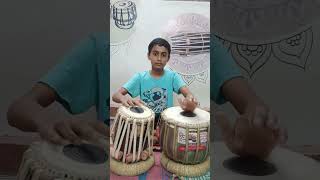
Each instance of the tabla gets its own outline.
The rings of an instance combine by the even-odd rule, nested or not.
[[[214,162],[212,162],[212,166],[214,170],[214,179],[225,180],[233,179],[242,180],[300,180],[304,179],[313,180],[318,180],[320,177],[320,163],[316,161],[301,154],[280,147],[276,147],[271,154],[265,161],[275,167],[275,171],[267,175],[248,175],[241,173],[239,173],[225,166],[226,162],[231,159],[235,157],[225,145],[224,143],[220,142],[216,142],[211,145],[214,149]],[[240,163],[235,163],[244,167],[248,167],[248,164]]]
[[[69,180],[73,179],[82,180],[90,179],[95,180],[105,180],[107,177],[107,172],[106,167],[108,158],[106,149],[100,147],[95,145],[86,143],[79,145],[72,145],[72,144],[64,146],[54,145],[43,141],[39,142],[36,142],[31,145],[28,150],[25,151],[17,176],[17,180],[53,180],[60,179]]]
[[[135,3],[131,1],[127,0],[121,0],[112,5],[112,14],[113,20],[114,20],[117,27],[121,29],[129,29],[133,27],[134,25],[134,23],[137,18],[137,12]]]
[[[111,166],[111,170],[115,173],[120,175],[131,176],[135,176],[143,173],[153,166],[154,162],[153,149],[153,131],[155,114],[152,110],[144,106],[134,106],[130,107],[120,106],[115,117],[115,121],[112,125],[111,130],[110,144]]]

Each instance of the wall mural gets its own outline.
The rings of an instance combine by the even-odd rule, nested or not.
[[[209,76],[210,58],[210,19],[199,14],[191,13],[186,13],[188,14],[183,14],[171,20],[169,20],[167,25],[163,32],[163,37],[168,40],[172,47],[172,51],[170,59],[168,66],[180,74],[185,82],[189,85],[195,81],[197,81],[205,84]]]
[[[225,46],[231,53],[237,63],[247,74],[251,79],[269,60],[273,56],[280,62],[306,71],[311,62],[309,57],[313,44],[313,38],[312,23],[319,14],[320,6],[318,1],[312,0],[308,1],[298,0],[255,0],[251,1],[247,0],[222,0],[214,2],[213,16],[215,17],[212,26],[213,31]]]
[[[127,52],[127,50],[125,50],[130,48],[130,40],[134,33],[136,29],[135,26],[135,20],[136,22],[138,16],[136,4],[137,4],[137,1],[131,0],[114,0],[110,1],[110,34],[112,34],[112,36],[110,36],[110,42],[111,48],[110,46],[111,56],[112,56],[117,53],[123,49]]]
[[[291,37],[276,42],[264,44],[256,44],[252,45],[248,44],[242,44],[235,42],[229,41],[220,37],[219,38],[225,46],[231,53],[233,57],[238,64],[247,74],[251,78],[257,72],[269,61],[270,57],[274,56],[280,62],[293,66],[303,70],[307,70],[307,66],[310,62],[309,57],[312,47],[313,43],[313,34],[311,26],[310,28],[295,35]]]

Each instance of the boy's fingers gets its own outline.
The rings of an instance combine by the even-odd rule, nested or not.
[[[61,123],[55,126],[55,131],[58,132],[59,135],[63,138],[73,143],[77,144],[81,141],[80,139],[66,123]]]
[[[129,105],[130,106],[134,106],[134,104],[132,100],[130,99],[128,99],[127,102]]]
[[[253,126],[258,127],[262,127],[266,124],[265,121],[267,121],[268,117],[268,113],[266,109],[262,107],[258,107],[260,106],[256,107],[256,109],[253,121]]]
[[[123,101],[125,102],[122,102],[122,105],[126,106],[124,107],[129,107],[129,103],[128,105],[127,101]]]
[[[61,137],[55,130],[54,132],[48,133],[48,135],[47,140],[54,144],[61,145],[65,145],[70,144],[70,142]]]
[[[146,105],[145,102],[140,99],[139,98],[139,102],[143,105]]]
[[[143,101],[139,99],[133,101],[135,105],[141,106],[140,107],[144,105]]]
[[[178,98],[178,102],[181,106],[182,102],[182,99],[180,98]]]
[[[287,142],[288,138],[288,133],[286,129],[282,128],[280,128],[279,131],[279,142],[278,140],[279,144],[285,144]]]
[[[96,121],[92,123],[92,127],[98,132],[104,136],[109,136],[110,134],[110,128],[108,126],[101,122]]]
[[[279,122],[278,118],[274,113],[270,111],[268,114],[268,119],[266,123],[266,127],[272,129],[272,130],[276,130],[279,129]]]
[[[178,98],[178,102],[181,108],[184,109],[184,104],[181,98]]]
[[[81,125],[77,127],[77,131],[80,137],[85,140],[90,141],[94,141],[100,138],[102,135],[98,133],[97,132],[95,129],[90,126],[84,126],[84,124]]]
[[[232,140],[234,135],[234,130],[231,125],[227,118],[223,112],[216,112],[215,115],[215,119],[218,126],[221,129],[222,135],[225,141],[229,141],[228,142]]]

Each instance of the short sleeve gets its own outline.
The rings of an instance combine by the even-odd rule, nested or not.
[[[68,53],[64,57],[62,61],[58,64],[43,77],[39,82],[46,84],[55,90],[58,96],[58,100],[70,113],[75,114],[83,112],[87,110],[91,107],[96,104],[98,88],[97,57],[95,38],[91,36],[83,40]]]
[[[140,78],[140,74],[138,73],[136,73],[130,80],[123,85],[123,89],[124,87],[128,92],[130,96],[134,98],[140,95],[140,87],[141,89],[140,80],[141,82]]]
[[[211,58],[210,60],[211,64],[211,68],[212,70],[210,74],[210,78],[212,82],[212,85],[210,89],[210,93],[211,99],[217,103],[218,104],[222,104],[226,101],[222,94],[221,89],[224,83],[229,80],[233,78],[241,76],[241,74],[238,67],[233,58],[226,48],[220,43],[216,36],[212,35],[211,46]]]
[[[180,88],[184,86],[186,86],[186,84],[183,80],[182,78],[178,73],[174,72],[173,79],[173,89],[175,93],[180,94]]]

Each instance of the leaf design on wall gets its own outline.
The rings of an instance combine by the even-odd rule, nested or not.
[[[205,84],[207,80],[208,76],[208,71],[203,71],[205,72],[200,73],[196,76],[196,80],[200,82]]]
[[[271,54],[271,45],[265,44],[267,45],[253,45],[237,44],[233,44],[231,47],[232,56],[241,68],[245,70],[250,77],[252,77],[259,69],[263,67],[263,66],[268,60]]]
[[[183,79],[188,86],[196,79],[196,76],[194,75],[184,75],[180,74]]]
[[[283,40],[279,42],[272,45],[272,50],[275,57],[281,62],[301,68],[305,70],[308,60],[308,58],[311,52],[313,43],[313,33],[311,28],[303,32],[297,34],[289,38]]]
[[[280,62],[306,70],[309,63],[309,56],[311,52],[313,44],[313,34],[312,27],[311,27],[288,38],[275,42],[271,43],[259,44],[239,44],[217,36],[223,44],[230,52],[236,62],[247,74],[251,78],[266,64],[273,54]]]

